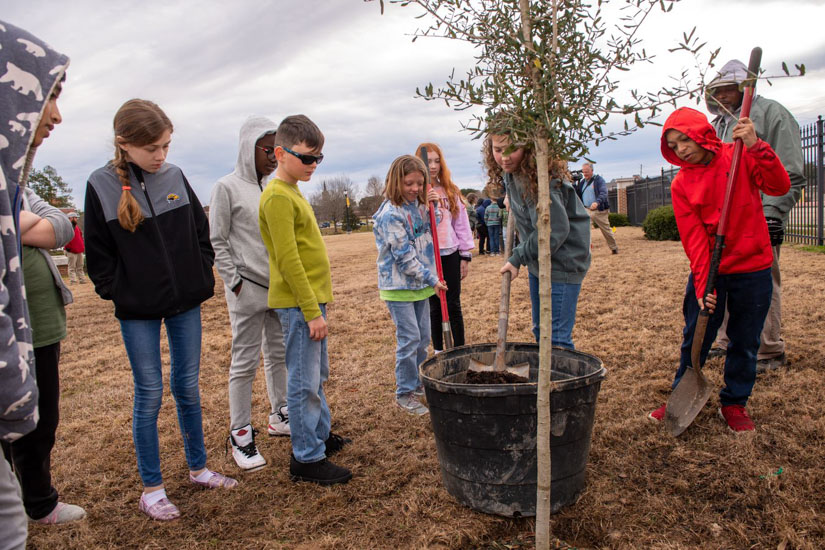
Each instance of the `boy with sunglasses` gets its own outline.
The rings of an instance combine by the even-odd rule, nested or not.
[[[238,157],[234,171],[218,180],[213,189],[210,204],[210,238],[215,254],[215,266],[225,285],[225,294],[232,330],[232,347],[229,374],[230,443],[233,457],[242,470],[253,471],[264,467],[267,463],[255,445],[255,433],[251,421],[252,386],[262,352],[267,390],[271,407],[267,431],[271,435],[289,435],[288,410],[286,402],[286,368],[282,333],[280,321],[275,311],[267,306],[269,267],[266,248],[261,238],[258,221],[258,208],[266,177],[273,173],[277,165],[274,154],[274,142],[277,125],[267,118],[254,116],[247,119],[241,127]]]
[[[308,481],[323,485],[346,483],[352,476],[350,470],[327,461],[328,457],[341,449],[350,440],[330,432],[331,419],[323,388],[329,374],[327,342],[326,304],[333,301],[329,259],[313,210],[298,188],[297,181],[308,181],[323,158],[324,137],[319,128],[303,114],[285,118],[278,127],[275,137],[275,154],[278,164],[275,177],[266,187],[261,198],[259,210],[260,231],[269,254],[269,281],[268,306],[276,309],[283,329],[287,368],[287,401],[289,406],[292,449],[290,476],[293,481]]]

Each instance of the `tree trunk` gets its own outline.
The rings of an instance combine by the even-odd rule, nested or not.
[[[549,550],[552,533],[550,522],[551,510],[551,455],[550,451],[551,419],[550,403],[552,348],[551,258],[550,238],[551,234],[549,156],[548,133],[546,129],[537,131],[533,138],[538,173],[537,222],[538,241],[540,321],[539,356],[539,368],[537,390],[537,445],[536,550]],[[530,0],[519,0],[519,6],[523,40],[526,48],[534,54]],[[533,63],[529,63],[535,93],[541,104],[546,104],[545,98],[548,91],[542,88],[539,69],[544,61],[536,56]],[[557,0],[552,1],[553,24],[553,47],[547,68],[552,73],[555,53],[557,49],[557,31],[556,16],[558,8]],[[557,97],[557,90],[549,90]]]
[[[544,550],[550,548],[551,532],[550,522],[551,510],[551,463],[550,440],[552,423],[550,405],[552,350],[551,254],[550,241],[551,234],[550,189],[548,143],[546,136],[539,136],[535,140],[538,180],[537,222],[539,261],[540,334],[539,347],[539,368],[537,390],[537,501],[536,512],[536,548]]]

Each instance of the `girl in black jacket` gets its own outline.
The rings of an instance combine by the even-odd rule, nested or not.
[[[235,487],[235,480],[207,469],[198,383],[201,341],[200,304],[213,295],[214,279],[212,269],[214,254],[210,244],[207,217],[179,167],[165,163],[173,126],[161,109],[150,101],[134,99],[125,103],[114,116],[115,159],[89,176],[86,195],[86,248],[88,273],[102,299],[113,300],[134,379],[133,435],[139,472],[145,487],[139,503],[139,509],[153,519],[170,520],[180,516],[179,509],[166,498],[160,467],[157,421],[163,390],[160,345],[160,325],[165,324],[169,343],[171,368],[170,383],[177,410],[191,482],[204,487]]]

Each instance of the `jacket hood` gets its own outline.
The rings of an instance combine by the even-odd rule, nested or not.
[[[716,154],[721,149],[722,143],[704,114],[691,108],[684,107],[676,110],[667,119],[663,127],[660,144],[662,155],[669,163],[682,167],[693,166],[693,164],[682,161],[667,145],[666,136],[668,130],[675,129],[686,135],[701,147]]]
[[[277,129],[277,124],[267,118],[259,116],[250,116],[243,124],[240,129],[238,158],[236,162],[235,175],[246,181],[253,183],[260,183],[257,177],[255,165],[255,145],[258,139],[268,134],[274,134]]]
[[[747,65],[740,61],[735,59],[727,62],[719,71],[710,83],[706,86],[705,93],[705,100],[707,108],[712,115],[723,115],[727,114],[711,97],[712,90],[720,87],[734,84],[740,85],[747,79],[748,75]]]
[[[19,185],[24,185],[36,150],[32,146],[33,139],[47,103],[56,85],[64,79],[69,59],[26,31],[0,20],[0,122],[0,162],[7,181],[9,195],[13,197]]]

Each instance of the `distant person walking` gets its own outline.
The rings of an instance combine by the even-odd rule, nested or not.
[[[619,250],[609,222],[609,203],[607,187],[603,178],[599,175],[595,175],[591,163],[584,163],[582,167],[583,178],[574,184],[577,194],[587,210],[592,222],[598,227],[606,241],[612,253],[617,255]]]
[[[502,218],[501,209],[498,204],[497,197],[491,197],[491,204],[485,208],[485,223],[487,227],[491,251],[491,255],[500,255],[501,234],[502,224]]]
[[[489,255],[491,250],[490,246],[488,229],[485,222],[485,218],[486,206],[490,204],[491,200],[480,197],[479,198],[475,208],[478,221],[477,229],[479,242],[478,241],[479,256],[487,254]]]
[[[89,275],[102,299],[114,301],[114,313],[119,322],[134,381],[134,405],[132,429],[138,468],[144,487],[139,503],[139,510],[155,520],[172,520],[180,517],[180,510],[167,498],[160,467],[158,419],[163,393],[163,379],[160,338],[162,323],[166,328],[171,363],[170,386],[175,400],[186,459],[189,469],[189,482],[204,488],[234,488],[238,481],[207,469],[199,388],[202,325],[200,304],[214,295],[213,251],[209,238],[208,221],[199,201],[179,167],[165,162],[173,128],[171,121],[157,105],[147,100],[133,99],[123,104],[114,117],[115,158],[91,174],[87,185],[85,207],[86,244]]]
[[[68,259],[68,270],[69,278],[71,283],[86,283],[84,271],[84,250],[85,252],[84,242],[81,230],[78,224],[78,214],[73,211],[67,215],[72,225],[74,234],[72,240],[64,246]]]
[[[760,343],[757,359],[757,372],[776,369],[787,364],[785,342],[781,335],[781,276],[779,263],[781,247],[784,237],[784,227],[788,220],[789,213],[799,199],[805,184],[800,132],[798,123],[787,109],[777,102],[758,95],[753,98],[749,119],[753,121],[758,138],[768,143],[778,156],[788,174],[791,184],[790,190],[782,196],[772,196],[761,192],[762,208],[768,227],[773,255],[771,270],[773,289],[771,305],[760,336]],[[743,95],[740,86],[747,77],[747,68],[741,61],[733,60],[726,63],[707,87],[706,102],[709,111],[716,116],[711,122],[722,142],[732,142],[734,128],[739,118]],[[727,313],[710,356],[724,355],[730,342],[727,336]]]

